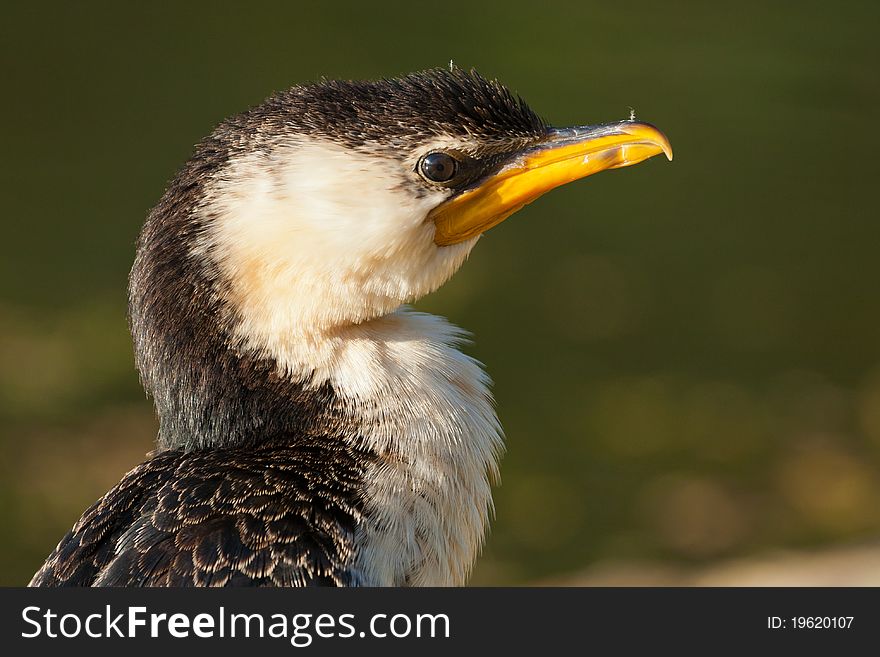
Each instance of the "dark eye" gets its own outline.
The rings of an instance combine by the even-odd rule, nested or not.
[[[436,182],[440,183],[449,181],[455,175],[458,165],[457,161],[447,153],[439,152],[426,154],[419,162],[419,171],[424,178],[432,182]]]

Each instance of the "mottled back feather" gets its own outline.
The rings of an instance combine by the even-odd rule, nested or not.
[[[320,446],[291,440],[291,444],[246,449],[226,448],[206,450],[160,452],[128,473],[117,485],[87,511],[61,542],[32,581],[31,586],[346,586],[359,583],[359,574],[353,570],[355,527],[363,512],[358,487],[368,457],[334,440]]]

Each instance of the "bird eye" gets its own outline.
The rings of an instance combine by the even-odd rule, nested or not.
[[[458,168],[458,163],[453,157],[446,153],[442,152],[434,152],[426,155],[422,158],[419,164],[419,170],[421,174],[426,180],[439,183],[446,182],[453,178]]]

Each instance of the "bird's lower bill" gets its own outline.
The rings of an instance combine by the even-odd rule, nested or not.
[[[554,188],[604,170],[631,166],[661,153],[672,159],[671,145],[664,134],[649,124],[625,121],[611,124],[553,130],[546,141],[516,154],[507,165],[472,188],[464,191],[441,204],[430,213],[428,218],[435,223],[435,243],[441,246],[452,245],[475,237],[501,222],[524,206]]]

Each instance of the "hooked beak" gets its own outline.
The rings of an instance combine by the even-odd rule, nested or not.
[[[551,130],[546,140],[517,153],[499,170],[437,206],[427,215],[436,225],[434,241],[437,245],[446,246],[465,241],[481,234],[553,188],[605,170],[631,166],[663,152],[672,161],[672,148],[666,136],[651,124],[629,121]]]

